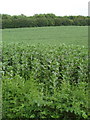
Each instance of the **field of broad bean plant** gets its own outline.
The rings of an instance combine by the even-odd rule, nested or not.
[[[3,40],[2,61],[3,65],[2,69],[3,73],[2,78],[2,86],[3,108],[3,119],[28,119],[33,118],[37,119],[45,118],[50,119],[54,118],[55,119],[59,118],[61,120],[88,120],[88,88],[87,90],[88,84],[88,64],[87,33],[87,27],[73,27],[67,26],[69,27],[53,27],[31,28],[9,29],[3,30]]]

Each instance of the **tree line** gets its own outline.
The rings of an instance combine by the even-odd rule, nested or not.
[[[26,16],[22,14],[20,15],[16,15],[10,16],[12,15],[2,14],[3,15],[0,14],[1,17],[2,15],[2,26],[3,30],[5,28],[14,28],[29,27],[35,27],[50,26],[68,26],[72,25],[79,26],[86,26],[90,24],[90,17],[88,16],[57,16],[54,14],[36,14],[32,16]]]

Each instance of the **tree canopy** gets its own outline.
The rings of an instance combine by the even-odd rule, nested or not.
[[[90,17],[88,16],[57,16],[54,14],[36,14],[33,16],[26,16],[22,14],[20,15],[13,15],[13,16],[5,14],[1,14],[2,18],[2,28],[14,28],[29,27],[35,27],[50,26],[68,26],[72,25],[79,26],[86,26],[90,24]]]

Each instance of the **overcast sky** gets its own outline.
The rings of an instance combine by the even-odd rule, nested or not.
[[[3,14],[18,15],[23,14],[29,16],[31,16],[35,14],[51,13],[52,13],[59,16],[72,15],[81,15],[88,16],[88,0],[1,0],[0,3],[0,13]]]

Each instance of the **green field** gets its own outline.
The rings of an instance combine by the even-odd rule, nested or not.
[[[2,61],[3,65],[2,70],[3,71],[2,80],[3,112],[3,120],[8,119],[28,119],[32,118],[37,119],[43,118],[51,120],[51,119],[70,120],[88,120],[88,52],[87,48],[88,44],[88,27],[72,26],[64,27],[45,27],[29,28],[7,29],[3,29],[3,40]]]
[[[25,28],[11,29],[7,29],[3,30],[3,42],[8,43],[14,42],[18,43],[16,42],[21,42],[30,43],[31,45],[35,45],[39,43],[41,44],[48,45],[46,44],[54,45],[58,46],[63,43],[66,44],[71,45],[69,44],[79,45],[83,46],[81,45],[87,46],[88,42],[88,27],[82,26],[62,26],[60,27],[45,27],[29,28]]]

